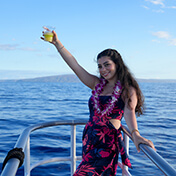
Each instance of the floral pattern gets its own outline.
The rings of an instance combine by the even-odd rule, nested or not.
[[[100,116],[94,108],[92,96],[89,101],[90,118],[84,129],[83,134],[83,140],[82,138],[83,143],[82,154],[83,158],[74,175],[75,176],[111,176],[115,176],[117,168],[118,160],[118,156],[120,152],[121,155],[122,163],[126,165],[131,168],[131,164],[126,152],[121,132],[121,126],[118,130],[114,128],[114,126],[110,123],[109,119],[117,119],[121,120],[123,114],[124,104],[121,98],[116,102],[111,114],[103,116]],[[111,96],[99,96],[100,105],[102,109],[106,106],[107,102],[111,100]]]
[[[94,111],[95,109],[96,113],[98,113],[100,117],[105,116],[110,114],[114,108],[115,104],[115,102],[117,102],[120,96],[122,91],[122,87],[120,81],[117,81],[114,88],[113,89],[112,95],[110,100],[106,104],[106,108],[105,106],[102,110],[101,108],[99,100],[99,96],[102,92],[104,88],[104,87],[108,82],[108,81],[104,79],[100,79],[100,83],[95,86],[95,90],[92,90],[92,101],[93,99]]]

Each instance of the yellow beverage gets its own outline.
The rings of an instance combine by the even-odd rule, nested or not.
[[[48,31],[44,33],[44,40],[47,41],[52,42],[53,38],[53,33]]]

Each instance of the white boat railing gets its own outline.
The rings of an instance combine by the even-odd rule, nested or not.
[[[144,144],[139,144],[139,147],[142,152],[159,168],[166,176],[176,176],[176,170],[162,157],[155,151],[150,147]],[[123,127],[123,132],[132,140],[131,134],[128,128],[124,126]]]
[[[69,121],[56,121],[44,123],[33,125],[25,129],[18,139],[16,143],[14,148],[22,148],[22,150],[25,154],[24,163],[24,175],[26,176],[30,176],[31,171],[36,167],[47,163],[63,161],[70,161],[71,163],[71,175],[74,175],[73,174],[76,169],[76,162],[77,160],[81,160],[81,156],[76,156],[76,125],[84,125],[88,122],[84,120],[73,120]],[[31,165],[30,160],[30,134],[34,131],[43,128],[54,126],[58,126],[60,125],[70,125],[71,127],[71,142],[70,153],[70,157],[59,157],[41,161],[35,164]],[[148,146],[143,144],[140,144],[140,148],[149,159],[166,175],[168,176],[172,176],[176,175],[176,170],[166,161],[156,152]],[[1,174],[1,176],[15,176],[19,166],[20,162],[21,161],[17,158],[12,158],[7,161],[7,162]],[[127,128],[123,126],[124,141],[126,146],[127,152],[128,154],[129,150],[129,136],[131,139],[131,134]],[[122,176],[131,176],[127,166],[125,166],[119,162],[118,164],[122,170]]]

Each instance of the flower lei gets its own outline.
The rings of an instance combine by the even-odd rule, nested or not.
[[[117,81],[115,85],[114,90],[112,94],[111,98],[108,102],[104,110],[102,110],[100,109],[100,105],[99,96],[103,91],[104,86],[108,83],[108,81],[104,79],[100,79],[100,83],[95,86],[95,90],[92,91],[92,99],[94,104],[94,108],[96,112],[101,116],[99,117],[105,116],[110,114],[114,108],[115,104],[115,102],[117,102],[119,97],[120,97],[122,91],[122,87],[120,81]]]

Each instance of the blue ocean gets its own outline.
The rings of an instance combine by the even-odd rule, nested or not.
[[[43,122],[48,122],[56,120],[70,120],[83,119],[88,120],[89,116],[88,107],[88,99],[91,94],[91,90],[86,87],[81,83],[52,83],[30,82],[0,82],[0,169],[1,169],[3,161],[6,155],[14,146],[19,136],[25,128],[31,125]],[[176,82],[153,82],[139,82],[141,88],[145,97],[145,103],[146,109],[144,115],[137,118],[139,129],[141,135],[153,141],[158,153],[169,163],[176,169]],[[31,134],[31,162],[34,163],[40,160],[52,157],[69,156],[70,152],[70,136],[69,126],[59,126],[42,129]],[[150,176],[158,176],[163,174],[142,152],[138,153],[132,141],[130,141],[130,157],[133,169],[128,169],[132,175],[139,176],[145,175]],[[48,164],[35,168],[30,175],[34,176],[70,176],[70,163],[68,162],[54,163]],[[85,126],[77,126],[77,155],[81,155],[81,143],[82,131]],[[19,170],[17,174],[19,176],[23,176],[23,165]],[[118,166],[118,175],[121,175],[121,170]],[[124,118],[121,123],[125,125]]]

